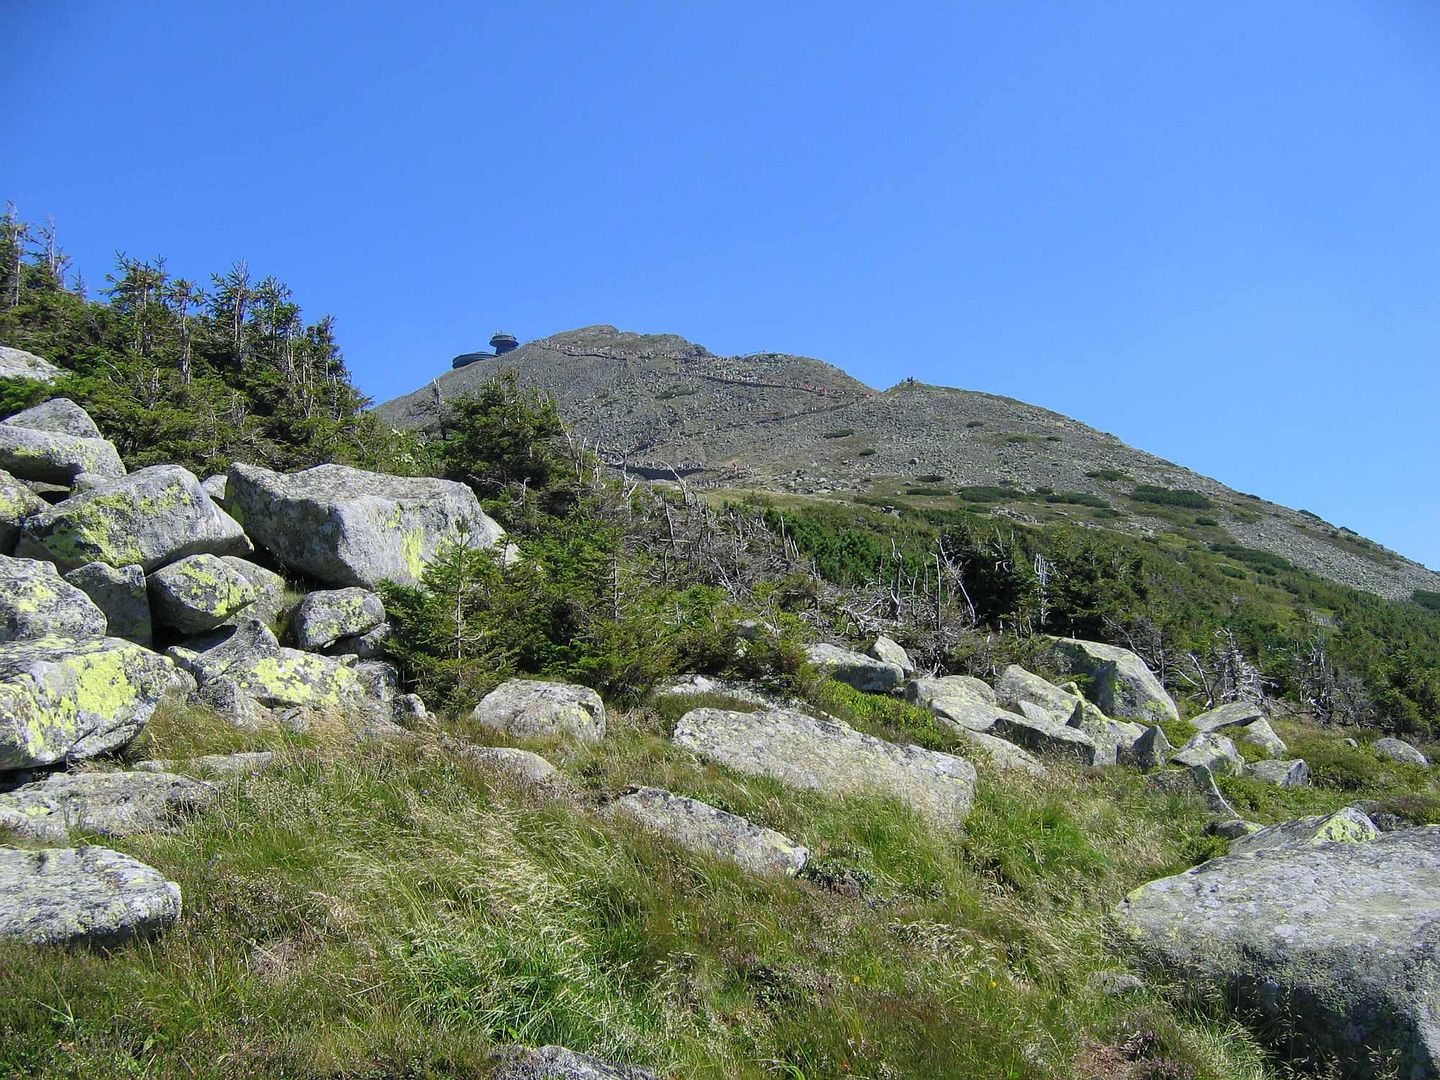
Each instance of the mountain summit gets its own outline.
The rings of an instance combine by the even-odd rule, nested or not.
[[[677,335],[645,335],[596,325],[547,337],[441,375],[424,387],[377,407],[378,416],[397,427],[438,429],[445,401],[472,393],[496,377],[513,372],[521,386],[553,396],[567,422],[611,464],[649,478],[678,478],[715,487],[927,506],[963,506],[1022,521],[1068,521],[1138,533],[1176,532],[1221,548],[1234,546],[1268,553],[1334,581],[1394,599],[1408,599],[1416,590],[1440,591],[1440,574],[1312,514],[1279,506],[1127,445],[1117,438],[1063,415],[1009,398],[906,380],[882,393],[819,359],[768,353],[723,358]]]

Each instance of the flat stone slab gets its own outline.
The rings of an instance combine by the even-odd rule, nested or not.
[[[1146,958],[1194,986],[1222,991],[1244,1020],[1258,1019],[1257,1030],[1290,1057],[1310,1053],[1334,1058],[1342,1076],[1357,1079],[1375,1077],[1377,1056],[1401,1078],[1433,1078],[1440,1074],[1440,827],[1421,827],[1383,835],[1364,843],[1301,844],[1214,859],[1180,875],[1152,882],[1131,893],[1115,917],[1123,933]]]
[[[681,718],[672,737],[675,744],[742,773],[768,776],[794,787],[819,791],[836,796],[864,794],[892,797],[908,805],[937,824],[954,827],[962,824],[972,808],[976,775],[974,767],[964,759],[910,745],[898,745],[859,732],[836,719],[819,720],[795,711],[743,713],[717,709],[696,709]]]
[[[116,772],[58,773],[0,795],[0,826],[30,840],[63,841],[73,829],[109,837],[142,832],[172,832],[187,817],[197,814],[212,802],[215,792],[213,785],[187,777],[161,772]]]
[[[639,787],[617,798],[611,804],[613,810],[629,817],[673,842],[690,850],[731,860],[751,873],[792,875],[803,869],[809,858],[808,849],[775,830],[757,825],[745,818],[697,800],[652,787]]]
[[[62,944],[108,945],[168,928],[178,920],[181,910],[180,887],[152,868],[131,857],[101,846],[31,850],[0,847],[0,937],[35,945]]]

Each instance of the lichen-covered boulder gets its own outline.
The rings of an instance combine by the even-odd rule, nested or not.
[[[1231,843],[1230,854],[1249,854],[1277,849],[1338,843],[1361,844],[1374,840],[1381,833],[1365,813],[1353,807],[1346,807],[1332,814],[1308,816],[1266,827],[1237,838]]]
[[[275,625],[286,606],[286,582],[282,576],[251,561],[234,556],[226,555],[220,557],[222,562],[248,581],[257,593],[257,597],[245,612],[270,627]]]
[[[292,612],[290,626],[296,646],[309,651],[320,651],[342,638],[362,635],[378,627],[386,618],[384,603],[378,595],[364,588],[352,587],[343,589],[314,591],[306,595]]]
[[[957,828],[968,815],[973,804],[976,769],[965,759],[911,745],[898,745],[859,732],[835,719],[820,720],[801,713],[782,710],[752,713],[704,708],[685,713],[671,737],[676,745],[743,773],[767,776],[794,787],[819,791],[836,796],[866,794],[897,799],[938,825]]]
[[[522,738],[563,736],[586,742],[599,741],[605,735],[606,711],[598,694],[586,687],[562,683],[517,679],[502,684],[485,697],[472,713],[472,720],[484,727]]]
[[[1292,760],[1270,760],[1247,764],[1245,774],[1284,788],[1291,788],[1308,786],[1310,782],[1310,770],[1307,763],[1302,759]]]
[[[1154,791],[1167,794],[1200,796],[1211,813],[1223,818],[1232,819],[1238,816],[1237,812],[1220,791],[1209,768],[1202,764],[1180,768],[1168,768],[1149,775],[1146,779],[1147,786]]]
[[[336,712],[375,705],[355,668],[334,659],[281,646],[270,630],[254,618],[242,617],[235,630],[222,642],[202,652],[172,646],[168,654],[197,681],[202,698],[243,718],[252,702],[266,709],[295,708]]]
[[[997,680],[994,689],[997,702],[1008,711],[1019,713],[1023,702],[1028,702],[1041,708],[1055,724],[1067,725],[1079,706],[1082,699],[1018,665],[1008,665]]]
[[[1117,763],[1120,754],[1127,751],[1139,740],[1145,736],[1147,729],[1140,725],[1107,717],[1095,706],[1087,700],[1082,699],[1067,725],[1083,733],[1095,743],[1097,750],[1096,765],[1112,765]]]
[[[1023,773],[1035,778],[1043,778],[1049,775],[1047,767],[1027,751],[1008,741],[986,732],[966,729],[961,729],[958,734],[980,752],[983,759],[995,768],[1003,772]]]
[[[1225,736],[1213,733],[1200,733],[1190,739],[1170,758],[1174,764],[1189,767],[1203,765],[1215,773],[1226,775],[1242,775],[1245,770],[1245,761],[1231,739]]]
[[[1174,748],[1162,728],[1154,725],[1145,729],[1139,737],[1127,747],[1120,747],[1117,751],[1117,763],[1130,766],[1145,773],[1160,768],[1169,762],[1174,752]]]
[[[52,384],[61,378],[66,372],[35,354],[20,349],[0,346],[0,379],[23,379]]]
[[[1247,702],[1231,702],[1208,711],[1194,718],[1191,722],[1200,733],[1223,732],[1231,738],[1256,746],[1272,757],[1282,756],[1287,750],[1286,745],[1270,725],[1261,706]]]
[[[353,657],[360,660],[379,659],[388,655],[388,644],[391,634],[391,627],[387,622],[381,624],[362,634],[345,636],[337,639],[319,650],[326,656]]]
[[[810,857],[807,849],[777,831],[757,825],[745,818],[697,800],[652,787],[638,787],[616,798],[611,804],[612,809],[684,848],[732,861],[751,873],[793,875],[803,868]]]
[[[104,615],[108,636],[123,638],[148,647],[152,641],[152,626],[148,590],[144,573],[139,566],[113,567],[101,562],[91,562],[64,574],[65,580],[86,594]]]
[[[219,506],[224,507],[227,487],[227,477],[221,473],[205,477],[201,482],[201,486],[208,496]]]
[[[491,549],[503,543],[505,532],[482,511],[472,490],[463,484],[430,478],[396,477],[329,464],[287,475],[237,463],[227,478],[227,504],[254,541],[281,563],[334,587],[360,586],[373,589],[386,580],[414,586],[427,565],[445,545],[459,542],[475,548]]]
[[[1099,749],[1091,738],[1078,729],[1054,722],[1046,711],[1030,702],[1020,702],[1023,713],[1002,712],[990,730],[991,734],[1022,747],[1045,759],[1069,762],[1089,767],[1099,763]]]
[[[1420,750],[1409,743],[1397,738],[1385,737],[1375,741],[1371,749],[1376,756],[1400,763],[1418,765],[1429,765],[1429,760]]]
[[[1333,1064],[1341,1077],[1369,1080],[1383,1061],[1386,1074],[1418,1080],[1440,1075],[1440,827],[1424,827],[1387,834],[1363,843],[1304,843],[1214,859],[1180,875],[1151,882],[1130,893],[1116,917],[1122,931],[1146,959],[1197,989],[1218,991],[1290,1058],[1310,1056],[1321,1069]]]
[[[199,634],[229,623],[259,599],[260,593],[247,577],[215,555],[201,554],[186,557],[154,571],[147,580],[152,619],[158,625],[186,634]]]
[[[1057,638],[1054,645],[1053,655],[1057,668],[1069,674],[1086,676],[1091,699],[1108,717],[1151,723],[1160,720],[1179,720],[1179,715],[1173,699],[1139,656],[1127,649],[1102,643],[1071,638]]]
[[[138,565],[147,573],[184,556],[203,553],[244,556],[253,549],[238,524],[211,502],[192,473],[176,465],[159,465],[139,470],[98,489],[69,498],[30,518],[25,524],[17,551],[19,555],[53,561],[66,571],[96,560],[117,567]]]
[[[656,1073],[642,1068],[610,1064],[599,1059],[557,1046],[547,1046],[536,1049],[512,1051],[504,1055],[509,1059],[493,1074],[493,1080],[660,1080]]]
[[[80,639],[104,637],[106,633],[106,617],[87,594],[62,578],[52,563],[0,556],[0,642],[35,640],[49,635]]]
[[[904,678],[911,678],[916,674],[916,668],[907,651],[889,636],[879,635],[867,650],[868,655],[878,660],[899,667]]]
[[[89,415],[81,406],[66,398],[54,398],[45,402],[17,413],[4,420],[3,424],[34,430],[63,434],[84,439],[103,439],[102,432]]]
[[[542,785],[551,783],[559,779],[561,774],[553,764],[541,755],[518,748],[458,744],[449,744],[460,755],[485,767],[503,772],[527,785]]]
[[[26,484],[7,472],[0,470],[0,553],[11,554],[18,543],[24,522],[45,509],[48,504],[32,491]]]
[[[945,676],[947,677],[914,679],[906,684],[904,693],[906,701],[927,709],[946,726],[954,730],[961,729],[978,732],[987,732],[1005,711],[996,704],[994,691],[980,680],[966,676]]]
[[[104,476],[119,477],[125,475],[125,468],[113,444],[106,440],[97,438],[81,438],[61,433],[0,424],[0,466],[20,479],[67,485],[80,473],[94,473]]]
[[[142,730],[166,691],[186,683],[171,661],[132,643],[111,637],[82,641],[47,637],[34,642],[0,644],[0,770],[19,769],[87,758],[124,746]]]
[[[807,647],[807,656],[811,664],[822,673],[860,691],[875,693],[886,693],[898,687],[906,677],[901,666],[850,650],[827,644],[818,644]]]
[[[181,909],[180,887],[154,869],[128,856],[100,846],[31,850],[0,847],[0,937],[34,945],[110,945],[167,928],[178,920]]]
[[[57,773],[0,795],[0,826],[30,840],[63,841],[72,829],[112,837],[135,833],[172,831],[184,821],[212,803],[216,788],[205,782],[164,772],[93,772]]]

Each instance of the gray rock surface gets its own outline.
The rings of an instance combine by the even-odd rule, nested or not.
[[[314,591],[306,595],[292,612],[290,625],[296,646],[307,651],[321,651],[342,638],[361,636],[384,623],[386,614],[382,599],[370,590],[352,587],[343,589]]]
[[[1162,767],[1169,762],[1174,752],[1174,748],[1162,728],[1155,726],[1150,726],[1128,747],[1122,747],[1117,752],[1117,763],[1130,766],[1144,772],[1149,772]]]
[[[753,713],[698,708],[683,716],[673,734],[674,744],[743,773],[768,776],[793,787],[820,791],[836,796],[864,793],[898,799],[939,825],[955,827],[963,823],[973,804],[976,772],[971,764],[963,759],[910,745],[898,745],[861,733],[834,719],[818,720],[802,713],[779,710]]]
[[[862,653],[828,644],[815,644],[807,647],[806,654],[811,664],[821,673],[863,692],[887,693],[896,688],[904,681],[905,675],[900,665],[880,660]]]
[[[1236,810],[1221,793],[1209,768],[1203,764],[1181,768],[1168,768],[1149,775],[1146,779],[1147,786],[1155,791],[1169,794],[1188,795],[1199,795],[1211,813],[1226,819],[1233,819],[1239,816]]]
[[[64,575],[65,580],[86,594],[104,615],[108,636],[123,638],[148,647],[152,641],[153,632],[146,578],[140,567],[135,565],[119,568],[100,562],[92,562],[73,569]]]
[[[115,478],[87,472],[83,472],[76,475],[70,483],[69,495],[80,494],[101,488],[114,482]]]
[[[659,1080],[658,1075],[646,1069],[611,1064],[585,1054],[579,1054],[558,1046],[548,1046],[536,1049],[508,1053],[509,1060],[493,1073],[493,1080]]]
[[[1114,720],[1105,716],[1091,703],[1083,700],[1066,725],[1085,734],[1096,746],[1096,765],[1116,765],[1122,752],[1128,754],[1135,743],[1145,736],[1148,729],[1140,725],[1125,721]]]
[[[168,928],[178,920],[181,909],[180,887],[152,868],[126,855],[98,846],[34,850],[0,847],[0,937],[35,945],[86,944],[106,946]]]
[[[61,577],[54,564],[33,560],[0,556],[0,642],[31,641],[47,636],[57,636],[80,639],[104,637],[106,633],[106,617],[87,594]]]
[[[24,379],[53,384],[65,374],[63,370],[34,354],[20,349],[0,346],[0,379]]]
[[[1342,1076],[1357,1079],[1375,1077],[1377,1056],[1398,1070],[1392,1075],[1419,1080],[1440,1074],[1440,828],[1429,827],[1388,834],[1366,843],[1305,844],[1217,858],[1182,874],[1152,882],[1132,892],[1116,916],[1121,929],[1147,959],[1193,986],[1219,990],[1289,1057],[1310,1053],[1333,1058]]]
[[[55,398],[14,414],[3,421],[7,425],[41,431],[63,434],[85,439],[102,439],[103,435],[98,426],[83,408],[67,398]]]
[[[1419,765],[1429,765],[1429,760],[1420,750],[1409,743],[1394,737],[1385,737],[1375,741],[1371,749],[1377,756],[1401,763]]]
[[[202,488],[213,501],[223,509],[225,504],[227,485],[227,477],[221,473],[205,477],[201,482]]]
[[[994,691],[982,681],[966,676],[948,676],[944,677],[915,679],[906,684],[904,694],[908,702],[927,709],[952,730],[987,732],[1006,711],[997,705]]]
[[[225,564],[248,581],[257,593],[257,599],[245,610],[247,614],[273,628],[286,606],[286,582],[282,576],[247,559],[227,555],[219,557]]]
[[[1123,648],[1102,643],[1071,638],[1059,638],[1055,640],[1054,659],[1062,671],[1089,678],[1089,697],[1107,716],[1150,723],[1160,720],[1179,720],[1179,715],[1175,703],[1158,679],[1135,653]]]
[[[1099,761],[1099,751],[1093,740],[1077,729],[1053,721],[1044,709],[1028,701],[1020,702],[1024,714],[1000,713],[991,729],[990,733],[1026,749],[1046,760],[1065,761],[1084,766],[1095,766]]]
[[[388,645],[392,631],[389,623],[382,623],[363,634],[341,637],[320,650],[324,655],[340,657],[354,657],[361,660],[380,659],[388,656]]]
[[[13,553],[20,537],[23,524],[27,519],[44,510],[49,505],[32,491],[30,487],[9,473],[0,469],[0,553],[7,554]]]
[[[210,501],[192,473],[176,465],[160,465],[138,470],[101,488],[65,500],[27,520],[16,554],[53,561],[66,571],[96,560],[117,567],[137,564],[147,573],[184,556],[202,553],[245,556],[253,550],[238,524]]]
[[[0,644],[0,771],[83,759],[124,746],[142,730],[167,689],[183,687],[185,680],[168,659],[120,638],[87,640],[43,639],[38,642]]]
[[[629,817],[682,847],[708,855],[729,859],[750,873],[793,875],[804,867],[809,857],[808,850],[777,831],[757,825],[745,818],[697,800],[652,787],[639,787],[620,796],[610,804],[614,811]]]
[[[600,696],[587,687],[562,683],[517,679],[505,682],[489,693],[473,710],[471,719],[484,727],[520,738],[563,736],[585,742],[597,742],[605,736],[606,712]]]
[[[125,476],[125,468],[113,444],[103,439],[77,437],[60,433],[12,426],[0,423],[0,467],[20,479],[67,485],[80,473],[92,473],[109,477]]]
[[[1046,766],[1024,749],[1006,740],[985,732],[966,729],[961,729],[959,733],[963,740],[979,751],[983,758],[1000,771],[1023,773],[1035,778],[1044,778],[1050,774]]]
[[[1347,807],[1332,814],[1309,816],[1263,828],[1232,840],[1230,855],[1251,854],[1285,848],[1297,848],[1328,844],[1363,844],[1374,840],[1380,833],[1368,816],[1354,807]]]
[[[1059,687],[1018,665],[1008,665],[1002,672],[995,685],[995,696],[1001,706],[1013,712],[1021,712],[1021,703],[1028,702],[1042,708],[1054,723],[1067,725],[1081,702],[1079,696]]]
[[[760,687],[740,680],[700,674],[690,674],[676,677],[658,687],[654,693],[657,698],[681,696],[715,695],[758,706],[781,705],[774,695]]]
[[[1225,775],[1242,775],[1245,770],[1244,759],[1232,741],[1226,736],[1213,733],[1200,733],[1190,739],[1170,758],[1173,764],[1188,767],[1203,765],[1213,773]]]
[[[1271,760],[1251,763],[1246,766],[1246,774],[1284,788],[1290,788],[1308,786],[1310,782],[1310,771],[1307,763],[1302,758],[1292,760]]]
[[[1281,757],[1288,752],[1288,747],[1267,721],[1262,718],[1249,725],[1239,728],[1235,735],[1236,740],[1256,747],[1272,758]]]
[[[31,840],[64,841],[72,829],[114,838],[134,833],[172,831],[187,818],[199,813],[213,801],[215,788],[202,781],[163,772],[89,772],[55,774],[0,795],[0,827]]]
[[[1248,702],[1231,702],[1217,707],[1194,717],[1191,722],[1198,732],[1209,732],[1231,727],[1243,727],[1265,718],[1266,714],[1261,706]]]
[[[151,573],[147,580],[151,615],[155,624],[186,634],[200,634],[232,622],[260,598],[260,592],[247,577],[216,555],[198,554],[180,559]]]
[[[428,478],[401,478],[329,464],[287,475],[237,463],[227,478],[227,507],[242,521],[251,538],[281,563],[330,586],[374,588],[386,580],[416,585],[425,567],[445,544],[462,542],[476,548],[492,548],[504,542],[504,530],[483,513],[473,492],[463,484]]]
[[[541,785],[557,781],[562,775],[552,763],[542,756],[533,752],[517,748],[470,745],[456,743],[451,746],[461,755],[487,767],[502,771],[527,784]]]
[[[867,654],[873,658],[899,667],[904,678],[910,678],[915,675],[916,669],[906,650],[890,637],[880,634],[867,650]]]

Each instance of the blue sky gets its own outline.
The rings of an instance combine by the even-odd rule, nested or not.
[[[1243,3],[1082,0],[924,4],[487,3],[117,4],[14,0],[0,8],[0,90],[7,104],[1,191],[31,220],[53,215],[79,270],[98,285],[116,252],[167,256],[174,271],[197,277],[241,259],[290,283],[309,313],[333,312],[357,382],[379,401],[412,389],[502,328],[526,339],[592,323],[679,333],[723,354],[785,350],[824,358],[881,387],[907,377],[1006,394],[1064,412],[1237,487],[1315,512],[1440,567],[1440,366],[1440,5],[1430,0],[1259,0]]]

